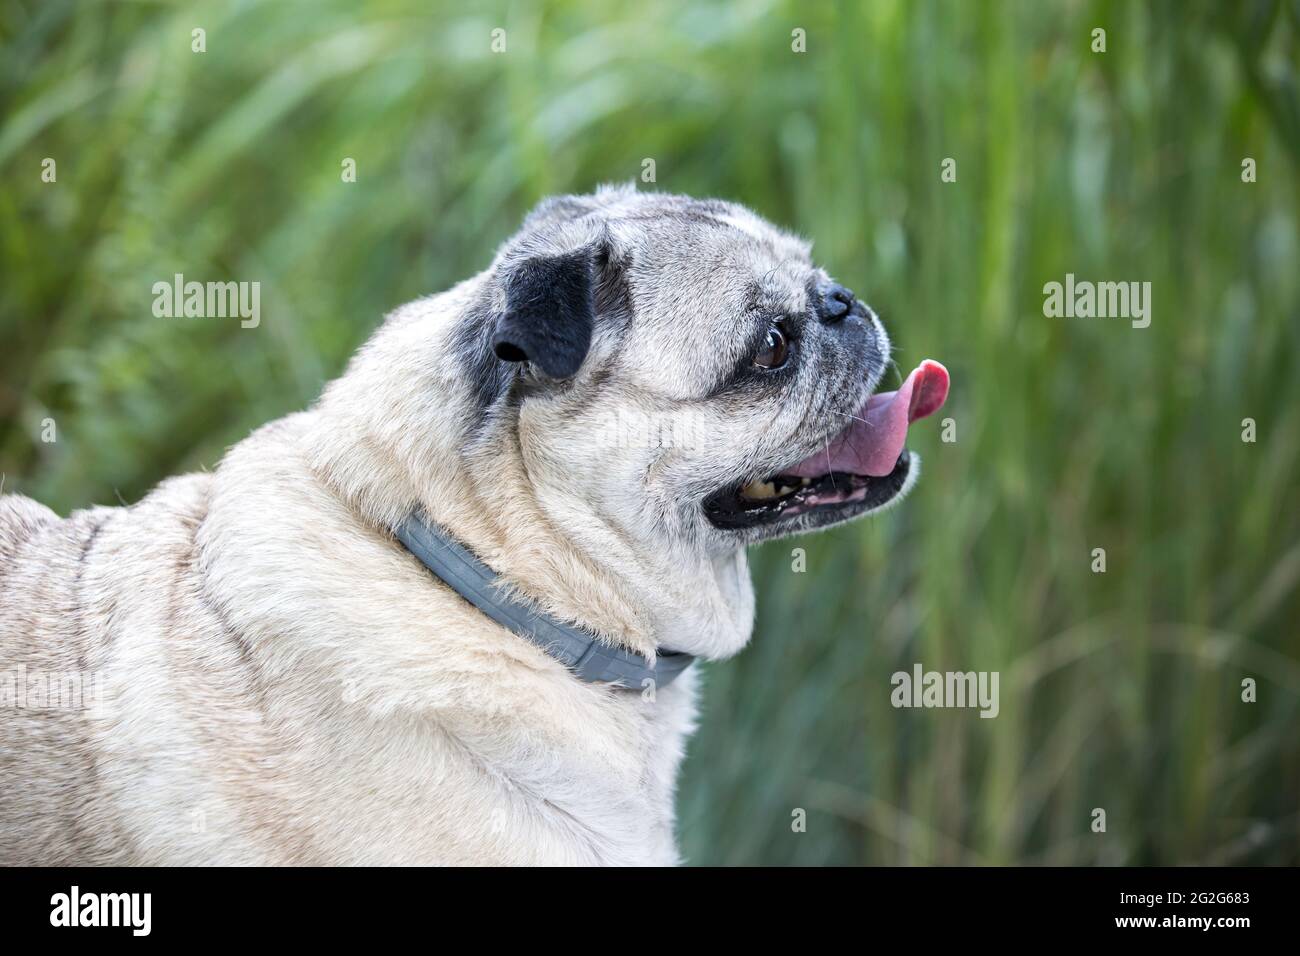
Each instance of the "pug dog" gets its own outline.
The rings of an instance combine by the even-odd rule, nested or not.
[[[698,664],[735,655],[749,641],[755,612],[746,546],[849,521],[896,503],[916,482],[919,461],[904,446],[908,424],[943,405],[949,382],[941,364],[925,361],[895,391],[877,392],[890,361],[889,337],[869,306],[812,262],[809,246],[737,204],[616,188],[543,201],[478,276],[395,310],[311,409],[265,426],[229,450],[215,471],[168,479],[131,507],[93,507],[62,518],[25,496],[0,497],[0,864],[675,864],[674,779],[695,718]],[[586,649],[581,666],[556,649],[571,638]],[[455,551],[459,572],[434,561]]]

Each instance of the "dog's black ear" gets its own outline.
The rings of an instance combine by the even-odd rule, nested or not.
[[[590,347],[595,318],[594,293],[597,251],[591,246],[553,256],[534,256],[512,266],[504,282],[505,310],[498,316],[491,343],[497,357],[508,362],[531,362],[551,378],[568,378],[577,373]]]

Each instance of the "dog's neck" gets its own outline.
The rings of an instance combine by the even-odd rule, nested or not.
[[[462,438],[465,407],[458,393],[467,388],[455,370],[428,358],[440,353],[430,339],[443,323],[430,321],[440,311],[456,308],[458,290],[415,303],[396,313],[356,357],[346,374],[328,387],[317,409],[307,452],[316,474],[370,524],[392,532],[416,509],[438,524],[523,595],[553,617],[575,623],[645,657],[668,649],[707,658],[726,658],[744,647],[753,628],[753,593],[743,549],[721,556],[644,547],[575,494],[533,482],[509,423],[499,424],[467,450]],[[423,416],[428,428],[410,426],[413,415]]]
[[[538,494],[505,456],[481,470],[450,469],[451,462],[411,484],[402,513],[375,506],[380,497],[361,487],[340,483],[337,476],[374,471],[362,463],[374,448],[363,444],[349,450],[329,441],[330,457],[352,457],[351,467],[318,467],[316,472],[371,523],[391,532],[411,513],[426,515],[534,604],[559,620],[572,622],[645,657],[670,649],[706,658],[729,657],[746,644],[752,627],[753,594],[743,550],[719,560],[672,554],[646,554],[611,525],[575,501],[549,500]]]

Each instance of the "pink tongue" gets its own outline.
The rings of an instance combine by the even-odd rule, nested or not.
[[[927,359],[911,372],[899,390],[873,395],[845,430],[829,442],[828,446],[783,474],[812,478],[834,471],[882,478],[892,472],[903,449],[909,423],[932,414],[944,404],[949,390],[949,375],[943,364]]]

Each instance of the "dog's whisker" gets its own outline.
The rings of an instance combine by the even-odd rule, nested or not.
[[[824,445],[827,461],[828,473],[831,479],[833,489],[838,490],[834,477],[835,472],[832,467],[832,459],[829,450],[829,440],[824,438]]]
[[[870,427],[875,427],[875,424],[866,419],[853,415],[845,413],[837,413],[842,417],[848,418],[866,424]]]

